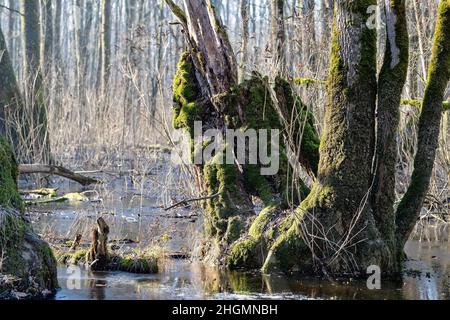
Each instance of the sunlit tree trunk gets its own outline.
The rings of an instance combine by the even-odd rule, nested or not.
[[[395,252],[395,215],[394,210],[395,194],[395,176],[398,157],[397,133],[400,119],[399,107],[402,93],[405,83],[408,69],[409,53],[409,45],[405,7],[405,0],[397,0],[393,1],[385,1],[386,29],[386,48],[384,56],[384,60],[378,80],[377,130],[376,155],[374,162],[374,168],[375,176],[372,188],[372,206],[376,223],[383,237],[390,247],[391,251]]]
[[[442,117],[442,103],[447,85],[450,79],[450,0],[441,0],[439,5],[432,50],[432,56],[429,64],[427,84],[421,108],[421,113],[419,122],[418,143],[416,155],[414,161],[414,169],[410,185],[406,193],[402,199],[397,209],[396,216],[396,223],[397,227],[396,232],[397,245],[400,251],[408,239],[419,216],[430,182],[438,145],[440,128],[440,124]]]
[[[241,0],[241,6],[240,8],[242,28],[242,37],[241,52],[241,56],[242,56],[239,68],[239,78],[242,79],[244,78],[246,73],[248,61],[248,54],[249,32],[249,0]]]
[[[111,46],[111,21],[112,1],[105,0],[101,0],[101,14],[100,37],[100,83],[100,87],[102,94],[106,94],[108,86],[110,75],[110,68]]]
[[[194,121],[202,121],[202,131],[213,128],[224,134],[227,128],[245,128],[270,130],[275,129],[281,130],[282,123],[290,121],[293,113],[300,119],[292,122],[293,137],[299,133],[299,127],[305,127],[308,134],[301,144],[301,162],[312,172],[316,172],[318,157],[318,137],[311,123],[312,116],[298,98],[293,94],[289,82],[277,77],[274,87],[262,77],[255,74],[238,85],[236,60],[223,26],[209,2],[204,0],[184,0],[186,14],[170,0],[166,0],[183,25],[190,49],[181,57],[174,81],[174,105],[173,124],[176,129],[183,129],[189,133],[193,145],[197,144],[194,129]],[[221,163],[208,159],[196,166],[197,180],[201,190],[212,196],[205,205],[205,233],[208,240],[202,250],[204,259],[232,267],[260,267],[264,259],[267,244],[263,237],[263,230],[259,227],[251,227],[260,219],[271,223],[282,220],[282,208],[286,208],[290,198],[295,204],[309,192],[301,179],[294,181],[288,179],[288,158],[286,154],[286,143],[283,139],[280,174],[265,177],[260,171],[261,163],[251,165],[235,158],[232,162]],[[267,208],[257,217],[251,200],[252,196],[260,197]],[[221,146],[216,155],[220,157],[233,152],[230,146]],[[283,231],[272,224],[273,232],[277,234]]]
[[[285,0],[271,0],[271,4],[272,16],[271,20],[272,38],[272,46],[274,64],[276,65],[279,72],[279,74],[283,76],[286,72],[286,36],[284,18],[284,14]]]

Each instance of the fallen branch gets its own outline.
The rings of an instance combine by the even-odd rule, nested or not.
[[[199,198],[187,199],[186,199],[175,204],[169,207],[164,209],[164,211],[168,211],[181,205],[187,205],[188,203],[202,201],[212,199],[219,196],[219,193],[213,195]]]
[[[102,182],[96,179],[87,177],[76,173],[65,168],[58,166],[38,164],[20,164],[19,167],[19,174],[35,174],[40,173],[60,176],[77,182],[84,186],[95,184],[101,184]]]

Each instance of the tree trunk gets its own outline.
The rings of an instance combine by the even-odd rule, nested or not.
[[[249,31],[249,4],[248,0],[241,0],[241,6],[240,13],[241,11],[242,29],[242,35],[241,54],[242,56],[239,69],[239,79],[241,80],[245,78],[247,68],[248,60],[248,53]]]
[[[320,152],[320,159],[317,179],[308,197],[302,203],[296,213],[296,221],[288,232],[280,236],[272,247],[263,267],[263,272],[275,269],[289,270],[298,266],[302,272],[324,273],[363,273],[370,264],[379,265],[384,271],[391,270],[391,255],[376,227],[368,198],[370,189],[372,158],[373,154],[376,92],[376,31],[367,27],[366,22],[369,17],[367,13],[367,5],[376,5],[376,1],[358,1],[336,1],[332,43],[331,65],[328,86],[325,125]]]
[[[105,0],[101,0],[101,15],[100,38],[100,87],[102,95],[107,93],[107,92],[110,75],[110,66],[111,44],[111,21],[112,1]]]
[[[407,74],[409,57],[409,46],[405,7],[405,0],[397,0],[393,1],[385,1],[386,21],[386,49],[383,63],[379,77],[377,116],[377,133],[376,156],[374,162],[374,168],[375,176],[372,189],[372,205],[375,221],[382,236],[387,242],[392,252],[395,252],[395,215],[394,210],[395,194],[395,175],[398,156],[397,147],[397,133],[400,117],[399,109],[401,97]]]
[[[272,42],[273,46],[272,51],[274,64],[277,68],[279,75],[284,76],[286,73],[286,39],[284,17],[284,12],[285,0],[271,0],[272,19],[271,20],[272,38]]]
[[[104,270],[108,267],[109,261],[109,256],[107,247],[109,231],[109,227],[106,223],[102,217],[97,219],[97,226],[93,229],[92,234],[93,239],[91,243],[90,248],[87,254],[86,261],[93,270]]]
[[[29,131],[30,135],[27,139],[27,144],[31,151],[31,156],[34,161],[47,163],[50,162],[50,147],[47,124],[47,109],[45,103],[43,81],[41,69],[40,48],[39,7],[39,0],[21,0],[22,23],[23,43],[24,52],[23,57],[24,77],[33,89],[29,95],[30,103],[28,114],[30,121],[31,128]]]
[[[53,43],[53,23],[52,0],[41,0],[41,28],[43,37],[41,43],[41,50],[40,55],[41,63],[40,63],[43,76],[48,76],[51,70],[52,55]]]
[[[17,119],[23,107],[20,93],[9,54],[1,27],[0,25],[0,136],[8,137],[8,139],[17,150],[18,146],[18,133],[16,129],[15,119]]]
[[[308,168],[317,168],[319,139],[311,122],[312,118],[307,109],[292,92],[290,84],[279,78],[273,87],[266,79],[257,74],[238,85],[236,61],[222,25],[208,1],[200,0],[185,0],[186,14],[170,0],[166,0],[172,10],[178,17],[185,30],[190,49],[180,60],[174,82],[174,109],[173,124],[176,129],[185,129],[190,135],[193,145],[201,145],[194,150],[203,152],[206,145],[204,141],[197,142],[194,132],[194,121],[202,121],[202,134],[208,129],[213,128],[224,134],[226,129],[283,130],[285,123],[292,128],[292,136],[297,138],[303,132],[307,132],[302,140],[300,149],[311,151],[297,155]],[[214,158],[196,166],[199,182],[208,195],[218,195],[207,200],[205,218],[205,231],[208,240],[203,249],[203,256],[206,260],[234,267],[259,267],[264,260],[260,247],[266,245],[262,238],[262,229],[254,224],[261,225],[262,221],[274,224],[283,219],[282,208],[286,208],[290,200],[298,205],[300,199],[305,197],[308,191],[299,177],[292,175],[287,154],[288,142],[283,141],[281,148],[280,173],[273,176],[264,176],[260,170],[264,165],[260,162],[252,164],[233,155],[233,162],[216,162],[220,158],[236,151],[229,146],[220,145]],[[268,208],[257,216],[253,208],[252,196],[259,197]],[[296,143],[288,143],[294,150]],[[277,228],[276,232],[281,232],[281,228]]]
[[[450,0],[442,0],[439,5],[432,50],[432,55],[429,66],[428,75],[428,81],[422,104],[419,123],[418,142],[417,151],[414,162],[414,169],[411,182],[406,193],[402,199],[397,209],[396,216],[396,233],[398,249],[402,251],[404,246],[410,235],[419,216],[425,197],[427,193],[433,169],[439,137],[440,124],[442,116],[442,102],[444,99],[445,90],[450,79]]]
[[[34,233],[30,224],[25,219],[22,212],[23,206],[17,187],[17,176],[18,172],[14,154],[2,136],[0,138],[0,255],[2,257],[0,283],[0,297],[14,299],[17,292],[24,293],[30,298],[46,297],[55,291],[58,286],[57,279],[56,261],[49,246]],[[8,277],[14,281],[4,281],[3,275]]]

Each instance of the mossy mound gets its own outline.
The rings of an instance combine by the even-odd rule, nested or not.
[[[56,261],[47,243],[42,240],[34,233],[29,222],[25,220],[22,213],[23,207],[17,187],[17,180],[18,170],[14,154],[4,139],[0,137],[0,258],[0,282],[0,295],[3,299],[34,298],[46,297],[51,294],[58,285],[57,280]]]
[[[109,257],[108,262],[103,270],[106,271],[120,271],[139,274],[154,274],[159,272],[159,265],[162,255],[160,251],[155,248],[146,252],[135,251],[125,254],[113,254]],[[75,251],[66,251],[61,249],[59,250],[55,250],[55,254],[58,262],[67,265],[86,265],[86,256],[88,253],[88,249],[82,249]]]

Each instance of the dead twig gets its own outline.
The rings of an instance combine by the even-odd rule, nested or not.
[[[216,193],[216,194],[209,196],[197,198],[190,199],[186,199],[179,202],[169,207],[164,209],[164,211],[168,211],[181,205],[186,205],[189,203],[201,201],[208,200],[215,198],[219,196],[219,193]]]

